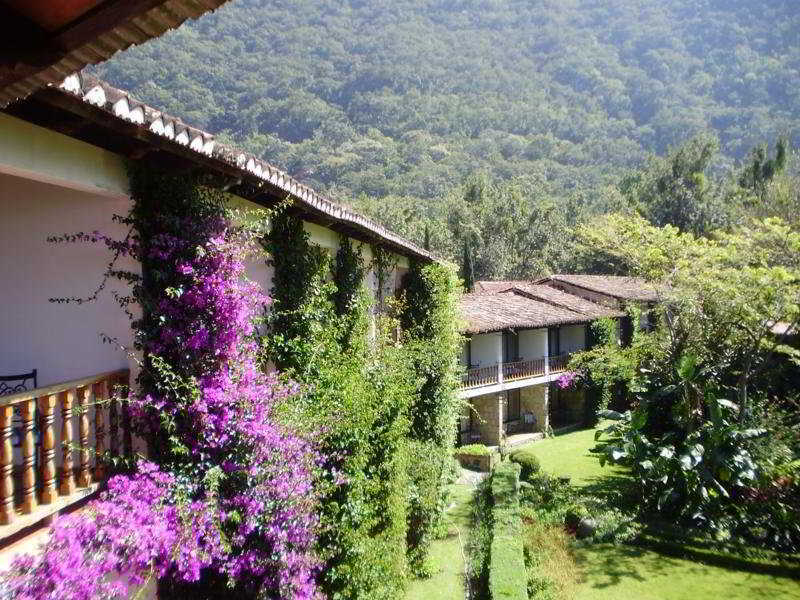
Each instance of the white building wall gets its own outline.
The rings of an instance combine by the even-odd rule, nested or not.
[[[100,333],[115,338],[124,346],[132,346],[129,320],[111,295],[113,290],[127,295],[128,287],[112,279],[95,302],[80,304],[59,304],[48,302],[53,297],[87,297],[97,288],[110,257],[110,251],[101,243],[52,244],[46,241],[46,237],[68,233],[98,231],[120,239],[125,237],[126,229],[110,220],[113,214],[127,214],[130,201],[109,198],[7,175],[0,174],[0,279],[3,287],[0,317],[0,374],[15,374],[38,369],[38,385],[47,385],[130,366],[125,352],[102,342]],[[139,271],[138,263],[126,258],[118,261],[117,268]]]
[[[547,355],[548,343],[548,330],[546,329],[524,330],[519,332],[519,352],[522,360],[529,360],[543,357]]]
[[[109,292],[127,293],[127,287],[112,281],[96,302],[81,305],[49,303],[49,297],[85,297],[98,287],[111,254],[103,244],[52,245],[46,241],[47,236],[96,230],[121,238],[126,232],[112,221],[113,214],[126,214],[130,205],[127,176],[123,159],[115,154],[0,113],[0,277],[3,307],[0,313],[0,374],[13,374],[37,368],[41,386],[128,366],[130,361],[123,352],[101,342],[100,332],[119,340],[122,345],[131,346],[130,323]],[[269,295],[274,269],[266,264],[265,256],[256,256],[247,264],[247,275]],[[326,249],[334,257],[339,245],[339,234],[322,226],[306,222],[305,227],[312,242]],[[410,265],[407,258],[395,255],[382,294],[385,299],[395,293]],[[232,195],[228,197],[233,208],[263,210],[260,206]],[[362,248],[365,264],[372,265],[373,258],[370,245],[353,242]],[[372,267],[364,278],[375,293],[377,277]],[[117,266],[138,271],[138,265],[127,258]]]
[[[484,367],[497,364],[502,348],[502,335],[499,333],[489,333],[473,335],[471,339],[471,355],[472,365]]]
[[[0,172],[103,195],[120,199],[128,195],[128,179],[123,159],[119,156],[97,147],[31,124],[0,112]]]
[[[577,325],[562,327],[560,329],[560,349],[562,354],[570,353],[583,350],[586,346],[586,325]]]

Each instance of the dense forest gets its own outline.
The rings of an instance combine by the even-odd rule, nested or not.
[[[553,239],[552,230],[571,226],[584,215],[628,207],[630,174],[694,138],[694,146],[707,149],[700,161],[707,174],[720,178],[742,166],[756,146],[785,136],[793,147],[800,143],[800,8],[795,0],[466,0],[354,0],[335,2],[308,0],[234,0],[219,10],[160,39],[125,53],[96,69],[98,74],[143,99],[264,157],[308,184],[383,221],[421,243],[427,226],[433,249],[453,258],[462,257],[464,244],[476,245],[476,270],[480,276],[530,276],[547,270],[578,267],[563,240]],[[464,237],[469,200],[493,196],[481,227],[492,226],[496,250],[483,250],[478,230]],[[536,256],[508,256],[508,250],[522,251],[536,247]],[[513,231],[523,223],[527,226],[524,241]]]

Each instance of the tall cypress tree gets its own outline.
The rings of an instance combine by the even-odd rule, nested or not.
[[[474,268],[472,256],[472,250],[469,238],[465,238],[464,242],[461,275],[464,285],[465,291],[469,293],[473,291],[475,282]]]

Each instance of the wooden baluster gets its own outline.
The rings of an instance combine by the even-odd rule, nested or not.
[[[7,405],[0,407],[0,430],[2,454],[0,456],[0,524],[9,524],[14,520],[15,514],[14,510],[13,451],[11,440],[12,432],[13,406]]]
[[[22,467],[22,510],[23,514],[28,514],[32,513],[37,504],[35,492],[36,484],[36,479],[34,466],[35,454],[34,431],[35,412],[36,400],[31,398],[20,403],[23,422],[22,451],[23,460]]]
[[[119,429],[117,395],[119,389],[114,384],[118,384],[118,380],[113,379],[109,388],[109,442],[108,446],[111,452],[112,456],[119,456],[119,442],[118,435]]]
[[[133,437],[131,431],[131,415],[128,409],[128,400],[130,392],[130,380],[129,382],[130,373],[126,371],[119,375],[118,383],[119,387],[119,397],[122,402],[120,408],[120,419],[122,422],[122,452],[123,456],[131,456],[133,453]]]
[[[41,466],[42,480],[41,504],[51,504],[57,498],[56,483],[55,451],[54,420],[54,410],[57,398],[56,395],[49,395],[39,399],[39,404],[42,415],[42,462]]]
[[[77,480],[78,487],[87,487],[91,484],[90,470],[89,431],[90,431],[89,422],[88,387],[81,387],[76,390],[80,410],[79,419],[79,435],[80,453],[79,451],[80,462]]]
[[[128,400],[130,396],[129,383],[129,374],[126,373],[121,376],[121,383],[124,387],[122,395],[123,400],[122,405],[122,417],[123,439],[123,449],[124,455],[129,456],[133,455],[133,446],[131,426],[129,406]]]
[[[108,382],[104,380],[93,385],[95,404],[95,435],[96,439],[95,458],[94,481],[97,482],[101,481],[105,478],[106,472],[103,462],[103,457],[107,449],[105,435],[105,408],[104,403],[108,396]]]
[[[75,492],[75,483],[73,457],[73,431],[72,427],[73,405],[76,394],[76,390],[69,390],[59,394],[62,414],[62,431],[61,435],[62,451],[62,460],[61,475],[59,491],[62,496],[68,496]]]

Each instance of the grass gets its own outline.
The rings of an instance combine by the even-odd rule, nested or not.
[[[764,598],[775,600],[800,600],[800,557],[786,557],[779,559],[774,555],[756,553],[759,559],[719,551],[698,541],[677,542],[651,532],[636,544],[600,544],[571,548],[574,562],[580,572],[577,586],[568,585],[562,597],[577,600],[708,600],[722,598],[729,600]],[[608,498],[612,505],[623,506],[631,496],[631,482],[624,469],[600,465],[596,457],[589,451],[594,445],[594,430],[581,430],[529,445],[524,448],[536,455],[543,470],[559,477],[570,477],[572,484],[593,495]],[[558,548],[560,540],[555,534],[551,541]]]
[[[714,600],[722,598],[726,600],[750,600],[760,598],[775,600],[797,600],[800,596],[800,581],[783,576],[760,572],[759,565],[753,564],[754,569],[732,569],[667,555],[653,549],[629,545],[598,544],[575,550],[575,554],[582,576],[574,600],[685,600]]]
[[[589,451],[595,446],[594,437],[595,429],[586,429],[550,438],[524,446],[520,447],[518,451],[526,451],[536,456],[539,460],[543,471],[562,477],[570,477],[572,484],[581,487],[591,484],[596,484],[607,477],[624,477],[627,473],[622,469],[612,466],[601,467],[598,458]]]
[[[434,573],[430,578],[411,580],[405,596],[405,600],[462,600],[465,596],[465,567],[461,544],[467,541],[474,487],[464,484],[453,484],[451,488],[451,497],[454,504],[446,513],[448,532],[446,538],[433,541],[429,557],[434,567]],[[458,540],[460,531],[461,542]]]

